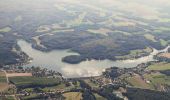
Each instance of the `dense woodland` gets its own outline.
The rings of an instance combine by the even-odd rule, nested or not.
[[[49,51],[59,49],[69,49],[80,54],[79,56],[70,56],[63,58],[63,61],[70,63],[78,63],[86,59],[107,59],[116,60],[115,56],[123,56],[129,54],[132,50],[143,49],[147,47],[152,47],[157,49],[161,49],[165,47],[169,41],[170,36],[168,32],[169,22],[163,22],[152,20],[147,19],[137,16],[133,16],[129,13],[124,11],[119,11],[124,15],[118,15],[115,17],[111,17],[114,11],[117,12],[117,10],[110,8],[109,9],[113,9],[113,12],[106,12],[105,11],[105,16],[100,16],[96,10],[83,6],[75,5],[77,6],[67,6],[66,9],[69,9],[68,12],[57,8],[50,6],[56,2],[53,0],[49,2],[45,0],[41,2],[35,1],[32,3],[25,3],[28,1],[21,2],[20,0],[16,0],[16,3],[13,5],[14,1],[10,1],[2,0],[0,6],[7,10],[0,10],[1,14],[0,15],[0,30],[1,28],[0,35],[0,45],[1,49],[0,56],[0,63],[5,64],[10,64],[17,63],[16,59],[22,59],[21,56],[15,53],[11,52],[11,49],[16,46],[17,40],[15,39],[24,39],[31,43],[32,43],[33,47],[43,51]],[[135,26],[114,25],[125,20],[117,19],[117,17],[124,18],[130,21],[133,19],[136,22],[142,22],[140,23],[136,23]],[[40,47],[32,37],[39,36],[40,42],[45,48]],[[35,5],[37,2],[41,4],[41,6],[37,6]],[[9,7],[5,5],[10,5],[13,7],[7,8]],[[4,60],[4,56],[8,58]],[[42,8],[44,10],[38,10]],[[54,35],[48,35],[52,33]],[[41,30],[42,26],[44,28]],[[90,30],[95,30],[96,32]],[[21,4],[22,6],[18,6]],[[36,31],[40,29],[40,31]]]
[[[161,92],[157,91],[148,90],[142,89],[129,88],[128,90],[127,88],[127,93],[123,94],[125,95],[131,100],[169,100],[170,96],[170,93]]]

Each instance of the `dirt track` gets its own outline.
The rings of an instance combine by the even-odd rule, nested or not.
[[[32,73],[7,73],[7,77],[11,77],[22,76],[32,76]]]

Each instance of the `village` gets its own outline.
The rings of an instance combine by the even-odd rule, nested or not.
[[[112,86],[119,85],[120,87],[128,85],[122,78],[120,80],[119,76],[122,75],[124,75],[126,79],[129,77],[137,76],[137,75],[145,73],[143,70],[146,66],[147,65],[143,64],[133,69],[121,69],[114,67],[106,70],[103,74],[103,75],[95,77],[77,78],[63,78],[61,73],[60,73],[53,71],[49,71],[46,69],[42,69],[39,67],[25,68],[25,69],[21,67],[9,68],[5,68],[1,69],[1,76],[3,76],[2,73],[4,73],[6,78],[6,83],[0,85],[5,86],[5,87],[0,89],[2,90],[0,91],[7,90],[7,93],[2,92],[1,91],[1,96],[12,96],[16,98],[17,100],[17,97],[28,96],[32,95],[33,94],[49,97],[51,97],[48,95],[56,95],[66,93],[64,92],[78,91],[80,92],[84,90],[83,88],[87,88],[91,90],[92,91],[100,91],[100,88],[102,88],[108,85],[114,85]],[[52,79],[52,81],[50,80],[51,82],[43,84],[39,83],[39,86],[42,85],[42,87],[38,89],[36,87],[38,85],[34,84],[34,85],[32,84],[37,82],[36,81],[40,82],[41,81],[37,78],[48,78],[43,80],[44,81],[48,80],[48,79]],[[42,88],[46,87],[50,87],[49,83],[51,86],[54,86],[58,84],[62,84],[61,89],[60,87],[56,89],[43,90]],[[27,86],[27,83],[23,83],[29,80],[33,82],[31,83],[30,81],[30,86]],[[82,88],[81,84],[87,84],[82,86],[84,87]],[[22,84],[20,84],[18,83],[22,81],[23,81]],[[117,92],[120,94],[121,94],[121,92]],[[53,80],[57,80],[57,82],[55,81]],[[12,93],[8,93],[9,91]],[[54,84],[50,84],[52,83],[54,83]],[[34,89],[35,86],[36,89]],[[32,79],[34,78],[35,80]],[[32,87],[31,89],[29,88]]]
[[[6,98],[12,98],[15,100],[26,100],[42,98],[59,98],[63,100],[70,97],[70,95],[74,95],[74,96],[71,97],[73,99],[75,95],[77,96],[81,99],[84,98],[88,97],[90,94],[92,97],[99,98],[104,98],[109,100],[110,97],[119,98],[124,100],[128,100],[128,99],[124,94],[128,91],[125,89],[130,88],[137,88],[153,90],[161,91],[165,92],[169,92],[170,90],[169,83],[165,81],[170,79],[169,78],[169,65],[170,65],[167,59],[169,59],[167,56],[163,63],[162,59],[157,61],[153,61],[146,63],[139,64],[139,65],[133,68],[123,68],[113,67],[105,69],[105,70],[102,75],[93,77],[71,78],[69,78],[63,77],[61,73],[55,71],[40,67],[33,67],[35,66],[25,68],[23,67],[18,66],[23,64],[5,66],[0,69],[0,93],[1,97]],[[107,95],[106,96],[107,92],[102,90],[104,89],[108,89],[108,88],[112,87],[112,90],[113,94]],[[156,78],[153,77],[159,77],[157,78],[166,82],[163,83],[155,83]],[[157,66],[155,65],[163,66],[162,68],[154,67],[152,66]],[[156,58],[160,57],[160,53]],[[88,95],[83,95],[86,94]]]

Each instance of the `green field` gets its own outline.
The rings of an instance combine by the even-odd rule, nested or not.
[[[150,70],[169,70],[170,68],[170,63],[160,62],[161,63],[156,63],[149,66],[148,67],[147,69]]]
[[[49,91],[62,90],[66,90],[66,91],[77,88],[80,88],[80,84],[77,80],[77,84],[72,84],[68,86],[66,86],[66,83],[62,82],[59,84],[54,86],[46,87],[41,90],[45,91]]]
[[[121,59],[130,59],[136,57],[134,56],[144,55],[148,53],[148,54],[152,52],[152,49],[148,47],[147,47],[144,49],[131,50],[129,54],[128,55],[120,56],[116,56],[116,58]]]
[[[142,81],[141,77],[135,76],[131,77],[130,77],[126,79],[127,82],[134,87],[140,88],[149,89],[150,88],[149,84],[147,84],[143,79]]]
[[[3,96],[5,97],[0,97],[0,100],[16,100],[14,96]]]
[[[6,28],[2,28],[1,27],[0,32],[6,32],[4,33],[9,32],[11,31],[11,28],[9,27],[4,27]]]
[[[53,78],[49,78],[35,77],[12,77],[8,79],[17,86],[20,87],[32,87],[37,86],[42,87],[47,86],[51,86],[59,84],[59,79]]]
[[[149,74],[145,75],[145,78],[151,81],[151,85],[153,85],[153,87],[160,85],[170,85],[170,76],[167,76],[159,73],[155,73],[153,74]]]
[[[170,19],[168,18],[161,18],[160,17],[159,22],[170,22]]]
[[[162,46],[166,46],[168,43],[169,42],[162,39],[160,39],[160,42]]]
[[[61,83],[61,84],[50,87],[43,88],[43,91],[58,90],[69,90],[75,87],[71,86],[65,87],[67,86],[63,83]]]
[[[150,34],[145,34],[144,37],[149,40],[154,42],[158,42],[156,41],[154,36]]]
[[[95,88],[99,87],[99,85],[93,82],[89,79],[86,79],[83,81],[91,87]]]

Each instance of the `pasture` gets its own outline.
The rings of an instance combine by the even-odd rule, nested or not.
[[[170,63],[160,62],[161,63],[156,63],[149,66],[148,67],[147,69],[150,70],[161,70],[159,71],[164,70],[169,70],[170,68]]]
[[[36,77],[28,76],[30,77],[26,76],[28,77],[22,76],[18,76],[20,77],[11,77],[9,78],[10,82],[12,82],[14,84],[18,87],[26,88],[31,87],[37,87],[35,86],[42,87],[51,86],[56,85],[60,83],[59,80],[60,79],[54,78],[50,78],[40,77]]]

